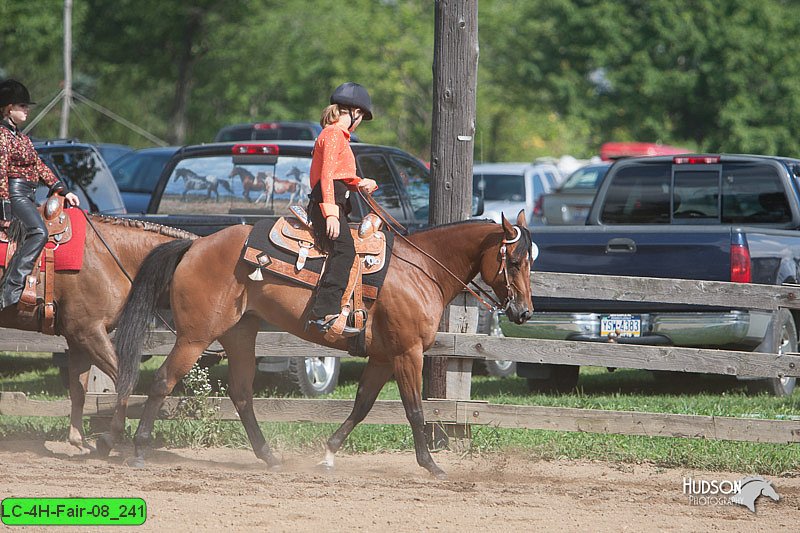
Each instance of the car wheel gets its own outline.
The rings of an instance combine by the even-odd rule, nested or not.
[[[481,360],[476,362],[478,366],[482,366],[486,374],[493,377],[504,378],[516,375],[516,362],[510,361]],[[487,310],[483,309],[479,311],[478,329],[478,333],[482,333],[497,337],[504,337],[499,321],[499,311],[490,312]],[[479,371],[475,373],[484,373]]]
[[[333,392],[338,384],[338,380],[340,369],[340,361],[338,357],[294,357],[289,360],[288,379],[288,384],[292,392],[298,392],[307,397],[317,397],[327,395]]]
[[[781,354],[792,352],[797,352],[798,346],[798,336],[797,327],[790,311],[786,309],[780,309],[776,315],[776,322],[779,326],[777,340],[775,347],[775,353]],[[766,378],[747,382],[749,392],[754,394],[765,392],[771,395],[780,397],[791,396],[795,389],[797,377],[783,377],[781,378]]]
[[[550,376],[544,379],[538,378],[527,378],[528,391],[536,393],[568,393],[575,389],[577,385],[580,367],[573,365],[548,365],[550,368]]]

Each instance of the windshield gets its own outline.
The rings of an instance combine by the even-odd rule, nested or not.
[[[308,203],[310,158],[287,156],[258,156],[242,157],[239,161],[232,155],[186,158],[177,164],[167,181],[157,213],[178,214],[289,214],[289,206],[297,204],[304,206]]]
[[[120,190],[126,192],[137,192],[148,193],[152,192],[158,181],[163,168],[172,155],[172,152],[141,153],[131,153],[117,160],[111,166],[111,171]]]
[[[525,200],[525,184],[523,175],[491,174],[475,174],[473,177],[473,190],[477,193],[483,192],[483,197],[485,201],[506,201],[521,202]]]
[[[125,210],[117,187],[106,165],[95,150],[89,148],[75,147],[60,148],[39,151],[40,157],[56,176],[64,182],[67,188],[78,196],[82,207],[92,212],[107,214],[124,214]],[[49,191],[47,187],[41,186],[37,189],[36,196],[37,202],[43,202]]]
[[[566,179],[561,189],[590,189],[597,188],[601,179],[605,174],[610,166],[604,165],[602,166],[591,166],[583,167],[577,170]]]

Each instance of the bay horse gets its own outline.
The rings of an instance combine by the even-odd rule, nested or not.
[[[281,463],[272,453],[258,425],[253,407],[253,382],[256,368],[255,341],[262,319],[302,339],[347,351],[346,339],[329,342],[313,328],[305,328],[312,290],[285,280],[265,270],[262,282],[248,278],[253,268],[238,259],[251,228],[239,224],[193,241],[175,241],[155,249],[142,265],[120,317],[115,343],[119,359],[118,410],[124,411],[138,376],[141,346],[159,295],[168,288],[177,337],[174,347],[156,373],[134,438],[135,455],[130,464],[141,467],[152,439],[152,428],[167,394],[192,367],[209,344],[218,339],[228,355],[229,373],[228,389],[256,456],[275,468]],[[369,312],[366,328],[367,364],[362,374],[351,414],[327,442],[322,468],[333,468],[334,456],[355,426],[368,414],[385,382],[394,374],[412,432],[418,464],[435,476],[444,477],[445,473],[434,462],[426,444],[421,396],[423,352],[433,344],[444,308],[463,289],[463,285],[479,274],[504,304],[507,317],[518,324],[527,321],[532,311],[530,278],[532,242],[522,210],[514,226],[503,217],[501,225],[488,220],[475,220],[436,227],[395,240],[385,282]]]
[[[68,380],[71,405],[68,441],[84,455],[92,451],[83,434],[83,411],[90,367],[93,364],[115,381],[118,375],[116,354],[109,336],[116,323],[116,319],[131,286],[130,278],[134,277],[148,253],[159,245],[177,239],[193,239],[197,237],[188,232],[152,223],[84,213],[76,209],[70,210],[88,218],[82,268],[78,271],[55,271],[54,300],[56,304],[56,333],[65,337],[69,349],[68,364]],[[19,318],[15,305],[0,311],[0,327],[34,331],[38,330],[38,322]],[[112,432],[115,437],[123,432],[125,419],[123,412],[112,421]]]
[[[226,181],[218,178],[212,175],[203,176],[198,174],[190,169],[183,167],[175,170],[176,179],[183,179],[185,183],[185,187],[181,197],[182,201],[186,201],[186,197],[189,192],[193,190],[207,190],[206,199],[210,199],[212,193],[215,194],[215,200],[219,202],[219,186],[222,185],[224,189],[233,194],[230,184]]]
[[[234,166],[229,175],[229,179],[237,177],[241,180],[243,189],[243,196],[248,202],[252,202],[250,195],[251,191],[261,192],[261,194],[256,201],[256,204],[265,195],[267,188],[267,183],[266,174],[260,171],[257,176],[256,176],[248,170],[240,166]]]

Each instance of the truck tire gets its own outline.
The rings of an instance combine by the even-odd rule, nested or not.
[[[288,379],[284,381],[290,392],[299,393],[306,397],[312,398],[327,395],[333,392],[338,384],[338,380],[340,369],[340,361],[338,357],[294,357],[289,359],[289,368],[286,375]]]
[[[476,370],[475,374],[487,374],[493,377],[504,378],[516,375],[516,362],[511,361],[479,360],[475,362]],[[480,308],[479,313],[477,332],[497,337],[505,337],[499,324],[499,312],[490,312],[484,308]]]
[[[550,367],[550,376],[544,379],[538,378],[527,378],[527,384],[529,392],[538,393],[568,393],[574,390],[577,385],[580,367],[575,365],[546,365]]]
[[[778,326],[777,336],[774,349],[775,353],[782,354],[790,352],[797,352],[798,346],[798,336],[797,327],[790,311],[786,309],[779,309],[776,315],[776,323]],[[781,378],[769,378],[747,381],[748,392],[755,394],[766,392],[771,395],[781,397],[791,396],[795,389],[797,378],[793,377],[785,377]]]

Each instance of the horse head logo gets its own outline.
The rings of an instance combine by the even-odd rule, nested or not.
[[[771,483],[760,476],[750,476],[740,480],[741,490],[736,494],[730,497],[730,501],[737,504],[745,506],[752,512],[755,513],[755,503],[759,496],[763,495],[768,497],[775,501],[779,501],[780,497]]]

